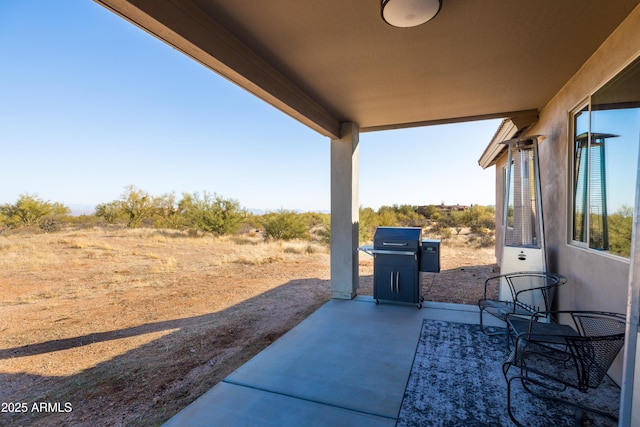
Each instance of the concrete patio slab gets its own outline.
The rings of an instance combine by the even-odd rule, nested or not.
[[[385,427],[394,427],[397,420],[357,412],[282,395],[222,382],[213,388],[171,420],[164,425],[174,427],[246,426],[251,427],[257,426],[274,427],[288,426]]]
[[[212,389],[166,423],[170,427],[192,425],[258,426],[339,425],[360,426],[395,425],[412,365],[423,319],[427,318],[468,323],[478,323],[478,308],[473,306],[425,302],[425,308],[418,310],[415,305],[382,303],[377,306],[371,297],[359,297],[354,300],[331,300],[290,331],[231,374]]]
[[[423,317],[416,307],[381,304],[372,308],[370,304],[343,300],[331,300],[292,331],[284,336],[270,349],[259,354],[226,378],[226,382],[294,396],[303,399],[393,419],[397,417],[403,394],[414,357]]]

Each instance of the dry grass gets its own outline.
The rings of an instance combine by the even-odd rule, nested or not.
[[[96,228],[91,230],[67,231],[50,234],[3,234],[0,238],[0,286],[2,290],[0,338],[0,402],[71,402],[74,412],[49,414],[39,413],[14,414],[0,413],[0,425],[82,425],[101,426],[124,425],[156,425],[166,420],[315,310],[330,297],[328,248],[311,242],[265,242],[257,236],[197,237],[174,231],[109,229]],[[443,271],[462,267],[448,267],[448,262],[490,264],[481,250],[471,252],[451,246],[451,252],[443,251]],[[372,262],[362,255],[361,269],[363,273],[360,294],[366,293]],[[477,283],[470,275],[465,281]]]
[[[74,406],[71,414],[0,414],[0,424],[17,423],[33,425],[72,424],[81,425],[156,424],[162,422],[305,317],[329,298],[328,249],[305,242],[265,242],[256,237],[190,237],[185,233],[151,230],[94,229],[46,234],[7,234],[0,236],[0,286],[4,295],[0,304],[3,322],[0,328],[0,393],[0,401],[70,401]]]

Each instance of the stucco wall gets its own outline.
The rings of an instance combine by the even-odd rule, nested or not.
[[[626,313],[627,306],[629,261],[579,248],[569,243],[570,204],[569,200],[571,187],[569,173],[570,137],[569,132],[570,112],[583,103],[587,97],[618,73],[623,68],[640,55],[640,5],[630,15],[573,77],[541,111],[539,120],[527,134],[544,134],[548,138],[540,144],[539,151],[545,234],[549,270],[558,272],[568,277],[568,284],[561,289],[557,299],[558,309],[577,309],[610,311]],[[496,163],[496,178],[497,207],[501,213],[503,193],[503,168],[506,163],[506,155]],[[619,356],[612,373],[619,380],[623,362]]]

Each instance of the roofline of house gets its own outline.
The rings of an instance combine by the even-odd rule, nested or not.
[[[478,164],[484,169],[494,165],[507,147],[500,142],[520,136],[538,120],[538,115],[536,110],[535,114],[529,114],[521,116],[511,117],[507,118],[502,121],[493,137],[478,161]]]

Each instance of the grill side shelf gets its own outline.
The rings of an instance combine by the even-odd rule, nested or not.
[[[380,254],[383,255],[392,255],[411,256],[417,256],[417,252],[413,251],[409,251],[389,250],[383,250],[375,249],[371,251],[374,255]]]

